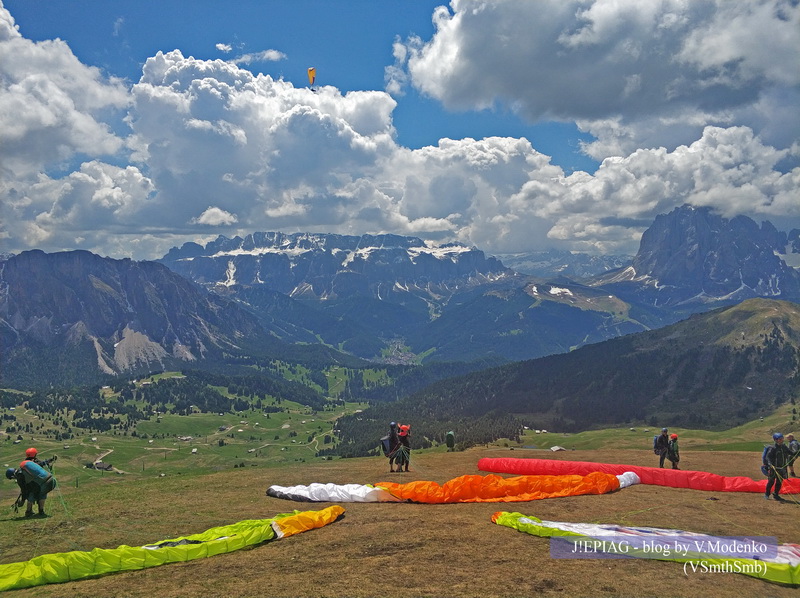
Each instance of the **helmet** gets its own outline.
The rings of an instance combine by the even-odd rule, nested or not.
[[[28,448],[25,452],[26,457],[31,458],[31,459],[36,457],[38,453],[37,449],[32,447]]]
[[[14,478],[15,476],[15,469],[13,468],[8,468],[5,473],[6,478],[10,480]]]
[[[674,433],[670,435],[670,438],[674,440],[678,438],[678,435]]]
[[[779,432],[777,432],[773,434],[773,439],[776,441],[784,438],[783,434]]]
[[[664,432],[668,432],[668,428],[665,427],[661,429],[662,433]]]
[[[391,422],[389,423],[391,424],[389,424],[391,428],[393,428],[397,426],[397,423],[393,421]]]

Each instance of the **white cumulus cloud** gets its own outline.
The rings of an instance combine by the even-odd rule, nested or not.
[[[387,72],[387,87],[403,87],[403,77],[449,106],[467,109],[507,101],[526,115],[575,119],[598,138],[586,149],[605,158],[596,173],[576,172],[568,176],[526,138],[442,139],[435,145],[414,150],[398,145],[392,118],[397,102],[387,91],[341,91],[328,85],[313,92],[224,60],[198,60],[177,50],[156,53],[145,61],[139,81],[129,86],[79,62],[64,41],[34,43],[21,37],[9,13],[0,6],[0,238],[4,250],[83,248],[114,257],[158,258],[173,245],[259,231],[311,231],[355,234],[388,232],[473,244],[493,253],[553,247],[596,252],[635,253],[640,236],[654,217],[684,203],[712,207],[724,214],[772,220],[779,227],[800,226],[800,167],[800,145],[792,131],[798,115],[788,107],[797,97],[792,74],[778,73],[758,50],[740,42],[741,19],[752,18],[756,30],[773,23],[775,35],[793,41],[794,5],[770,2],[729,7],[705,0],[690,3],[562,2],[456,2],[436,11],[437,32],[430,41],[416,40],[395,44],[396,70]],[[100,116],[108,111],[125,113],[126,132],[117,132]],[[691,48],[708,43],[708,55],[698,58]]]
[[[233,64],[250,64],[256,62],[270,62],[282,60],[286,58],[286,55],[282,52],[272,49],[261,51],[262,52],[244,54],[232,60]]]
[[[192,222],[211,226],[228,226],[234,224],[238,221],[237,216],[216,207],[209,206],[200,216],[192,220]]]
[[[0,179],[34,176],[47,165],[68,160],[77,153],[107,155],[117,152],[124,143],[101,118],[107,110],[122,110],[129,101],[128,93],[121,80],[104,78],[99,69],[82,64],[73,54],[66,43],[60,40],[33,42],[22,37],[11,15],[0,6],[0,174]]]
[[[407,40],[403,49],[394,48],[396,63],[388,69],[389,90],[396,90],[408,76],[417,89],[456,110],[483,109],[505,104],[527,118],[575,121],[599,140],[585,149],[595,158],[627,154],[642,146],[676,146],[696,139],[706,125],[749,125],[768,142],[789,145],[800,133],[797,114],[777,128],[774,121],[796,111],[800,78],[800,5],[786,0],[710,0],[646,2],[635,0],[541,0],[537,2],[454,0],[449,8],[439,7],[433,17],[436,31],[432,39],[425,42],[416,37]]]

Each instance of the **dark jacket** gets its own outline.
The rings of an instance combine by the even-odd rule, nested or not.
[[[769,471],[774,473],[774,470],[785,470],[789,464],[792,457],[791,451],[789,449],[785,444],[780,444],[776,443],[768,449],[765,458]],[[785,473],[780,474],[785,478]]]

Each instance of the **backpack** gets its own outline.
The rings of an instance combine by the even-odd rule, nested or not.
[[[762,455],[762,464],[760,469],[765,476],[769,476],[769,464],[767,458],[768,453],[772,447],[771,445],[766,445],[763,450]]]
[[[657,448],[658,436],[660,435],[655,435],[653,438],[653,448],[654,454],[659,454],[659,452]]]
[[[385,456],[389,456],[391,451],[390,440],[390,436],[386,435],[380,439],[380,443],[382,451]]]

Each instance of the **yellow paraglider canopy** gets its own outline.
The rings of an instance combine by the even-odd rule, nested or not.
[[[309,67],[308,70],[308,77],[310,85],[313,86],[315,82],[316,76],[316,68],[314,67]]]

